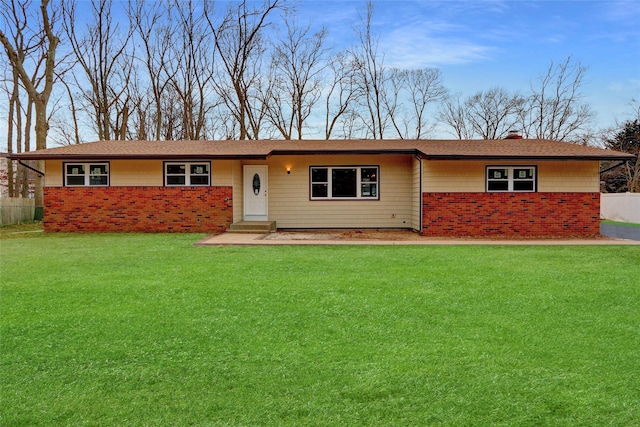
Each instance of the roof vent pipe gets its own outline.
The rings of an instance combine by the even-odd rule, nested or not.
[[[506,139],[523,139],[518,130],[510,130],[505,138]]]

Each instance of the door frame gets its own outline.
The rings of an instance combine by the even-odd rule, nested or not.
[[[243,221],[268,221],[268,165],[244,165],[243,170],[243,203]],[[253,195],[253,188],[252,178],[257,172],[261,178],[261,187],[260,192],[264,194],[264,210],[256,213],[248,213],[247,210],[249,197]]]

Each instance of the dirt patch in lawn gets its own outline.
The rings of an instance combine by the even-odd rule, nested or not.
[[[275,233],[271,233],[265,236],[264,240],[376,240],[395,241],[424,240],[424,238],[417,233],[409,230],[380,230],[376,229],[354,230],[335,230],[279,230]]]
[[[428,237],[422,236],[417,232],[409,230],[377,229],[330,229],[318,230],[311,229],[307,230],[281,230],[265,235],[263,240],[284,241],[374,241],[403,242],[420,241],[424,242],[433,241],[455,241],[459,242],[472,241],[496,241],[521,242],[536,241],[545,242],[586,240],[591,241],[606,241],[612,239],[606,236],[594,236],[587,238],[580,236],[571,237],[565,236],[558,237],[548,236],[544,237],[532,236],[504,236],[498,235],[494,236],[472,237],[467,236],[461,237]]]

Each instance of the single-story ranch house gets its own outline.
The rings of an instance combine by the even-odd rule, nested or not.
[[[554,141],[509,138],[502,140],[393,140],[125,141],[103,141],[10,155],[13,160],[45,160],[44,231],[141,232],[221,232],[242,221],[273,221],[281,229],[357,228],[391,228],[416,230],[425,236],[594,236],[599,234],[599,162],[605,160],[626,160],[634,157],[625,153]]]

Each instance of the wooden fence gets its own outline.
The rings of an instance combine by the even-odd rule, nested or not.
[[[34,221],[35,215],[35,200],[27,198],[12,198],[2,197],[0,200],[0,225],[20,224],[21,223]]]

